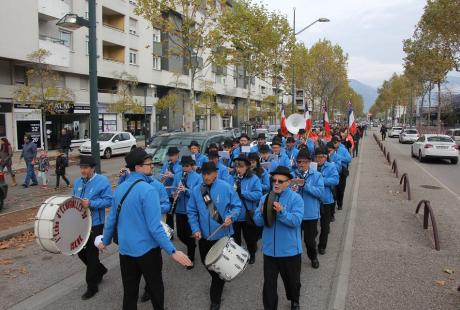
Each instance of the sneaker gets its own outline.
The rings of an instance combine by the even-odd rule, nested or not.
[[[30,184],[30,186],[37,186],[39,184],[37,183],[34,183]]]

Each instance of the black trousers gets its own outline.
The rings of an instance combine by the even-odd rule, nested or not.
[[[166,215],[166,224],[173,229],[175,229],[174,220],[174,214],[169,214],[168,212]],[[172,205],[174,198],[170,197],[169,200],[172,208]]]
[[[123,310],[136,310],[139,291],[139,285],[142,274],[147,284],[146,288],[149,290],[153,309],[158,310],[164,310],[164,289],[162,277],[162,261],[161,250],[159,247],[151,250],[145,254],[139,257],[133,257],[126,255],[120,255],[120,267],[123,285],[124,294],[123,299]]]
[[[330,232],[330,224],[332,213],[335,208],[335,204],[333,203],[331,204],[321,204],[320,215],[321,215],[320,224],[321,230],[319,238],[318,248],[325,249],[326,249],[328,240],[328,236]]]
[[[257,250],[257,242],[260,236],[260,232],[257,226],[248,224],[248,221],[239,221],[233,223],[234,233],[233,237],[236,243],[241,246],[242,242],[242,235],[243,235],[248,251],[252,257],[254,256]]]
[[[64,174],[60,175],[62,174],[57,174],[56,177],[56,187],[59,187],[60,181],[61,176],[62,178],[68,186],[70,183],[70,182]]]
[[[216,272],[207,270],[212,278],[210,290],[210,295],[211,303],[220,304],[225,281],[219,278],[218,274]],[[204,265],[205,259],[207,254],[211,248],[217,241],[209,241],[203,238],[199,240],[199,248],[201,260]]]
[[[353,150],[353,157],[357,157],[359,152],[359,142],[355,141],[355,144]]]
[[[304,240],[306,247],[307,251],[307,255],[311,261],[312,260],[317,259],[317,248],[316,239],[318,232],[317,226],[318,220],[318,219],[314,220],[303,220],[302,223],[302,228]]]
[[[93,226],[91,230],[90,236],[85,246],[78,254],[78,256],[82,262],[86,265],[86,278],[87,288],[91,290],[97,291],[98,287],[98,283],[102,277],[107,271],[107,268],[100,262],[99,257],[99,249],[94,245],[94,241],[97,236],[102,234],[104,225]]]
[[[301,284],[300,280],[301,266],[301,254],[289,257],[273,257],[264,255],[264,274],[263,297],[264,310],[276,310],[278,305],[277,282],[279,273],[284,284],[287,299],[295,302],[299,302]]]
[[[339,183],[336,188],[336,195],[337,203],[338,207],[342,207],[343,205],[344,191],[345,193],[347,175],[348,173],[348,169],[344,167],[342,167],[342,171],[340,173]]]
[[[195,238],[191,237],[192,233],[191,228],[188,222],[188,218],[186,214],[181,214],[177,213],[176,216],[177,233],[178,237],[182,243],[187,246],[187,254],[189,258],[193,261],[194,261],[195,255],[196,243]]]
[[[382,141],[384,141],[386,137],[386,133],[381,133]]]

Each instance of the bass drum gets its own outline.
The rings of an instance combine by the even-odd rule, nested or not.
[[[162,221],[160,221],[166,233],[166,234],[170,240],[172,239],[174,231],[174,229],[172,229],[169,225]]]
[[[89,209],[82,206],[81,199],[70,196],[52,196],[45,201],[40,207],[35,219],[34,232],[40,247],[45,250],[52,253],[60,253],[66,255],[73,255],[78,253],[86,244],[90,235],[92,224],[91,215]]]

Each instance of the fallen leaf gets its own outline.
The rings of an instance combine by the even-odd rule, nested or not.
[[[454,270],[447,268],[446,267],[443,271],[448,274],[453,274],[454,272]]]
[[[19,271],[21,274],[25,274],[29,272],[28,271],[26,267],[22,267]]]
[[[6,265],[13,264],[14,261],[11,259],[0,259],[0,265]]]
[[[434,283],[440,286],[445,286],[446,285],[446,281],[442,280],[437,280],[433,282],[436,282]]]

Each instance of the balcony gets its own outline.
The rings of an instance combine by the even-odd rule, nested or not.
[[[62,18],[65,14],[70,13],[70,7],[68,3],[64,1],[60,0],[38,0],[38,7],[39,19],[46,21],[56,20]]]
[[[39,40],[39,48],[44,49],[50,52],[50,56],[46,58],[46,63],[57,66],[66,67],[70,67],[70,49],[68,46],[64,45],[64,41],[59,39],[49,37],[40,35]]]
[[[117,44],[112,43],[107,41],[103,41],[103,59],[106,60],[115,62],[123,64],[125,63],[125,47]]]
[[[124,32],[125,28],[125,15],[122,14],[108,8],[104,7],[102,7],[102,20],[103,26],[116,30],[123,32]]]

